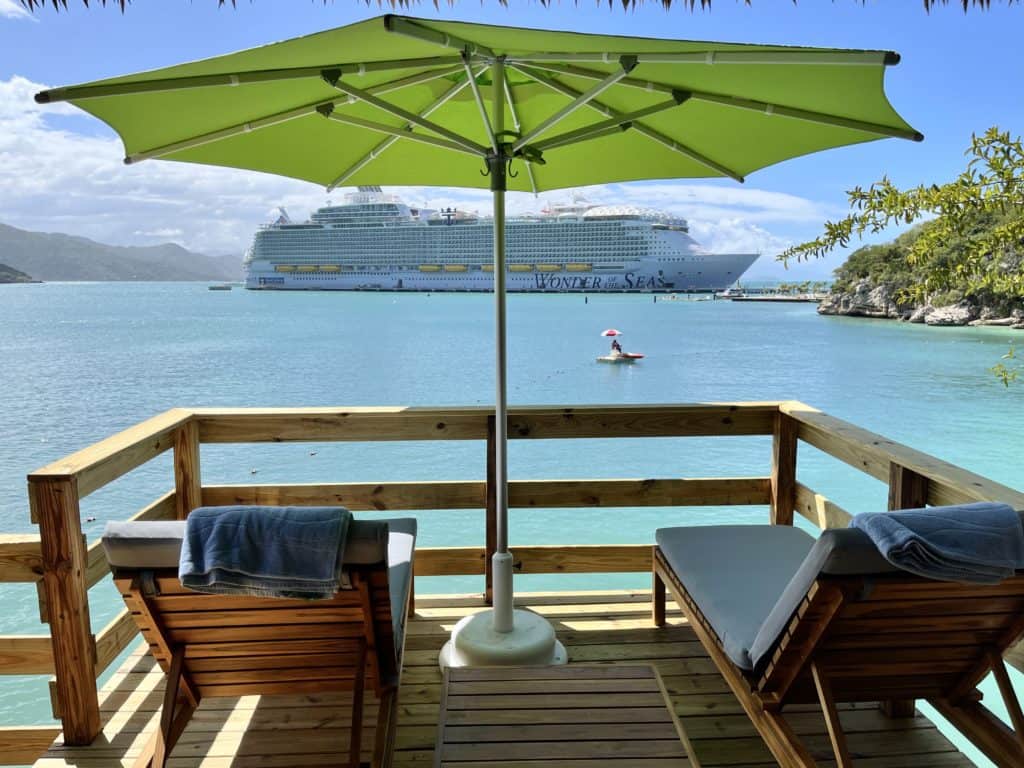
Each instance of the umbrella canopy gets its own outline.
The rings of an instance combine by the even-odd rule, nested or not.
[[[112,125],[124,141],[127,163],[159,159],[243,168],[306,180],[331,188],[340,185],[434,185],[491,188],[494,202],[494,273],[496,333],[496,444],[497,552],[494,557],[494,612],[463,619],[441,657],[443,663],[551,663],[566,660],[550,626],[535,614],[512,608],[512,561],[507,538],[505,301],[505,190],[537,191],[616,181],[662,178],[729,177],[741,182],[750,172],[789,158],[829,148],[889,137],[922,139],[894,110],[883,93],[884,70],[900,59],[895,53],[648,39],[498,27],[387,15],[338,29],[202,61],[38,93],[37,102],[69,101]]]
[[[887,137],[921,138],[888,103],[882,88],[885,67],[900,60],[895,53],[663,40],[544,31],[385,16],[332,30],[211,59],[40,93],[38,101],[68,100],[110,124],[121,135],[129,162],[155,158],[244,168],[306,180],[321,185],[435,185],[488,188],[480,155],[494,144],[480,111],[494,112],[491,64],[496,56],[506,56],[503,120],[514,155],[538,160],[507,181],[509,190],[534,191],[647,178],[744,177],[755,170],[805,153]]]
[[[602,332],[600,336],[607,337],[614,337],[623,335],[623,332],[613,328],[607,329]]]

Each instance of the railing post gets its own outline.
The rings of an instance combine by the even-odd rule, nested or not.
[[[922,475],[896,463],[890,463],[888,509],[893,510],[922,508],[926,506],[928,493],[928,478]]]
[[[197,421],[188,421],[174,432],[174,463],[176,494],[176,515],[179,520],[185,520],[191,511],[202,506],[202,494],[200,464],[199,431]]]
[[[928,478],[901,465],[894,462],[890,464],[889,481],[888,510],[923,508],[927,505],[928,485]],[[906,718],[913,717],[915,713],[915,701],[910,699],[880,701],[881,710],[888,716],[895,718]]]
[[[96,647],[91,628],[86,577],[87,553],[81,526],[77,480],[71,479],[29,479],[30,505],[40,528],[43,575],[54,660],[57,694],[59,698],[65,745],[76,746],[90,745],[100,731],[100,717],[96,684]]]
[[[798,423],[788,415],[778,412],[774,418],[771,476],[771,501],[770,520],[772,525],[792,525],[796,503],[796,469],[798,433]]]
[[[484,597],[486,605],[492,605],[493,599],[493,580],[492,559],[497,547],[497,499],[496,476],[496,436],[495,415],[487,417],[486,461],[485,544],[485,590]]]

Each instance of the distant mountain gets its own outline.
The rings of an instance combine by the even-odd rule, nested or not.
[[[190,251],[173,243],[150,246],[118,246],[102,244],[86,238],[58,233],[31,232],[0,223],[0,262],[44,281],[184,281],[239,280],[242,276],[242,258],[235,256],[212,257]]]
[[[18,283],[33,282],[33,278],[29,275],[13,268],[5,264],[0,263],[0,284],[7,283]]]

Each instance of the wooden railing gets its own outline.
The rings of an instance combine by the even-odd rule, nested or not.
[[[478,509],[484,511],[484,547],[417,548],[416,576],[483,574],[488,600],[496,514],[493,490],[494,416],[489,408],[401,408],[173,409],[28,475],[31,515],[40,535],[0,535],[0,582],[35,582],[39,587],[41,615],[50,628],[49,635],[0,636],[0,675],[53,675],[50,687],[54,716],[62,721],[65,744],[89,744],[101,730],[96,679],[137,636],[133,620],[125,609],[96,635],[92,634],[88,590],[110,572],[101,546],[84,540],[79,513],[80,499],[167,451],[174,451],[174,487],[136,514],[136,519],[184,519],[196,506],[238,504],[341,504],[355,511]],[[514,508],[661,507],[768,505],[773,524],[793,524],[794,511],[821,528],[846,525],[849,514],[797,480],[797,445],[805,442],[890,485],[889,508],[998,499],[1024,511],[1024,494],[823,413],[798,402],[783,402],[670,405],[513,408],[507,429],[511,439],[617,438],[772,435],[769,473],[764,477],[541,480],[515,480],[510,483],[509,504]],[[425,440],[476,440],[484,443],[485,480],[277,485],[202,485],[200,456],[201,444],[351,441],[421,441]],[[651,567],[651,546],[647,545],[513,546],[516,573],[647,572]],[[58,736],[59,728],[45,727],[0,727],[0,766],[31,762]],[[1024,670],[1024,651],[1017,648],[1006,658]]]

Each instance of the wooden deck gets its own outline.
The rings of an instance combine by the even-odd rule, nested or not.
[[[539,594],[524,596],[520,602],[550,618],[574,663],[651,662],[658,667],[703,767],[769,768],[774,762],[678,610],[669,604],[669,626],[659,630],[651,622],[649,592]],[[262,768],[340,764],[347,752],[348,697],[318,696],[247,697],[204,701],[176,748],[169,764],[173,768]],[[436,655],[458,618],[483,606],[479,597],[417,597],[416,615],[408,629],[394,766],[432,766],[441,685]],[[157,724],[163,677],[150,658],[137,650],[111,680],[101,696],[102,733],[91,747],[54,746],[34,765],[38,768],[131,766]],[[841,718],[857,768],[895,768],[967,766],[973,765],[925,717],[889,720],[873,705],[842,706]],[[822,767],[834,765],[823,719],[813,707],[794,707],[787,716]],[[459,768],[496,768],[502,761],[458,763]],[[368,728],[373,728],[374,701],[367,708]],[[531,703],[528,694],[515,694],[520,706]],[[628,694],[622,694],[621,707],[629,707]],[[600,706],[612,706],[612,700],[604,696]],[[589,768],[589,763],[576,763],[577,768]]]

